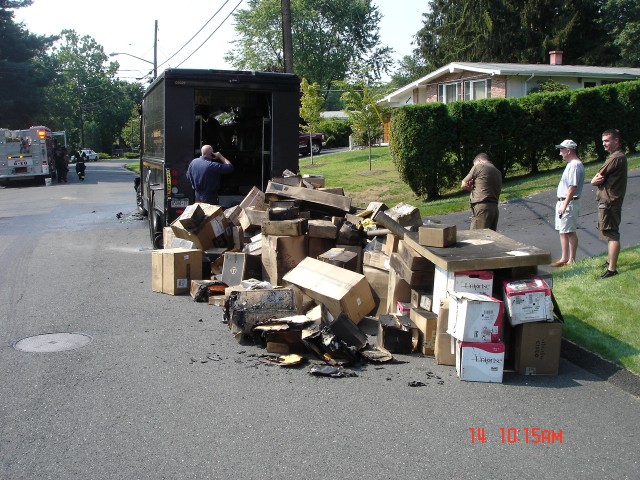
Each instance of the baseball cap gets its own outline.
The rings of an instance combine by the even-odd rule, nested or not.
[[[576,149],[577,147],[577,145],[573,140],[567,139],[558,145],[555,145],[556,148],[563,148]]]

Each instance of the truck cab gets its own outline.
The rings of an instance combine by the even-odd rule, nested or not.
[[[234,172],[223,177],[221,190],[219,194],[221,206],[228,207],[239,203],[254,186],[264,190],[269,179],[281,175],[286,170],[298,172],[298,147],[296,143],[300,92],[298,77],[292,74],[242,71],[170,69],[160,74],[143,95],[141,111],[141,139],[140,176],[135,183],[139,210],[148,215],[151,240],[155,248],[162,248],[162,228],[169,225],[195,200],[195,194],[186,176],[189,163],[200,155],[201,145],[210,144],[235,166]]]

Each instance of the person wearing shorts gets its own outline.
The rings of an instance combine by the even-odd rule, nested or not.
[[[624,154],[620,132],[616,129],[610,129],[602,133],[602,141],[604,149],[610,154],[603,165],[590,182],[597,187],[596,197],[598,204],[598,227],[600,239],[608,241],[608,256],[607,269],[600,277],[604,279],[618,274],[617,263],[620,250],[620,234],[619,230],[623,200],[626,192],[627,178],[627,160]]]
[[[578,243],[577,229],[581,205],[580,199],[585,179],[585,172],[584,165],[577,156],[576,152],[577,144],[572,140],[568,139],[556,146],[566,165],[557,188],[557,201],[555,209],[555,229],[559,232],[561,247],[561,258],[549,265],[553,267],[560,267],[575,261]]]

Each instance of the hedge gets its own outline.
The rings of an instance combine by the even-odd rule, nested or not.
[[[491,99],[444,104],[430,103],[403,107],[393,110],[390,128],[390,149],[392,158],[402,178],[416,194],[429,200],[438,198],[443,190],[455,186],[468,171],[476,154],[482,152],[488,153],[503,175],[517,167],[536,174],[540,166],[558,161],[557,143],[569,137],[578,143],[578,156],[594,150],[601,159],[605,154],[601,142],[601,133],[608,128],[618,128],[629,149],[633,152],[640,139],[640,80],[578,90],[532,94],[522,98],[506,99]]]

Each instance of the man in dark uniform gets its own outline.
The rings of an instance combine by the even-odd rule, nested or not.
[[[201,150],[202,156],[191,161],[187,170],[187,176],[195,192],[196,201],[216,205],[219,203],[218,195],[221,183],[221,175],[233,172],[234,168],[230,161],[223,156],[220,152],[214,152],[210,145],[203,145]]]
[[[472,168],[468,174],[462,181],[461,188],[470,192],[470,206],[472,214],[470,230],[487,228],[496,231],[499,217],[498,203],[502,184],[502,175],[498,168],[493,165],[486,153],[480,153],[474,159]]]
[[[617,129],[610,129],[602,133],[603,148],[610,154],[603,165],[592,179],[591,184],[597,187],[596,198],[598,202],[598,227],[600,238],[608,242],[608,256],[607,269],[600,277],[604,279],[618,274],[617,264],[620,248],[620,237],[619,228],[621,221],[622,204],[626,193],[627,177],[627,160],[622,149],[620,133]]]
[[[66,156],[66,151],[60,145],[56,143],[54,147],[53,154],[56,170],[57,179],[58,183],[67,182],[68,162]]]

